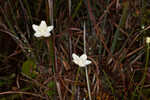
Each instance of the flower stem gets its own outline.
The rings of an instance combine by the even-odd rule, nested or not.
[[[91,100],[92,100],[91,95],[90,87],[89,83],[88,70],[86,65],[85,67],[86,77],[88,90],[89,98]],[[84,34],[83,38],[84,42],[84,52],[86,55],[86,29],[85,25],[86,26],[84,21]]]
[[[91,95],[90,87],[89,82],[88,72],[87,67],[85,67],[86,75],[87,85],[88,89],[89,99],[92,100]]]

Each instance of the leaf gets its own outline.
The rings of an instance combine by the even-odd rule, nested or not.
[[[47,90],[47,95],[50,96],[54,95],[56,93],[53,91],[49,90],[48,92]]]
[[[0,81],[0,87],[1,87],[7,83],[1,80]]]
[[[2,98],[0,98],[0,100],[8,100],[4,97]]]
[[[48,87],[50,88],[54,88],[55,87],[55,83],[56,82],[52,81],[48,83]]]
[[[35,72],[36,66],[35,62],[31,59],[26,60],[23,64],[22,69],[22,71],[23,73],[31,77],[35,77],[36,73]]]
[[[48,83],[48,87],[51,89],[46,92],[46,93],[48,96],[52,96],[56,93],[55,88],[55,83],[56,82],[52,81]]]

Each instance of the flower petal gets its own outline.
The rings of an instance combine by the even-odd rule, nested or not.
[[[35,30],[33,31],[38,31],[39,26],[38,26],[34,24],[33,23],[32,28]]]
[[[36,37],[41,37],[42,36],[41,33],[36,32],[34,35]]]
[[[43,34],[44,37],[49,37],[51,34],[47,32],[48,33]]]
[[[40,27],[45,27],[43,28],[47,27],[47,25],[45,21],[43,19],[40,24]]]
[[[79,64],[78,60],[73,60],[74,63],[78,65],[79,65]]]
[[[79,56],[78,56],[74,53],[72,54],[73,60],[73,62],[78,65],[80,66],[80,60]]]
[[[91,61],[90,60],[86,60],[85,64],[87,65],[91,64]]]
[[[72,54],[73,60],[73,62],[78,65],[80,66],[78,67],[87,67],[85,66],[91,63],[91,61],[89,60],[87,60],[87,55],[85,54],[81,55],[80,57],[78,56],[74,53]]]
[[[79,60],[80,59],[79,56],[78,56],[74,53],[73,52],[72,56],[74,60]]]
[[[80,56],[80,59],[84,61],[85,60],[87,59],[87,55],[85,54],[84,54]]]
[[[49,32],[53,30],[54,26],[48,26],[47,28]]]
[[[78,65],[81,67],[85,67],[87,65],[83,64]]]
[[[146,37],[146,43],[150,43],[150,37]]]

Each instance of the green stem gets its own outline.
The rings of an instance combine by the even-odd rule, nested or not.
[[[71,100],[73,100],[73,98],[75,93],[76,85],[77,85],[75,82],[75,86],[74,86],[71,98]],[[80,67],[78,67],[78,68],[75,81],[76,82],[78,81],[78,76],[80,71]]]
[[[148,69],[149,55],[149,49],[150,47],[148,42],[147,44],[148,48],[147,46],[146,60],[145,68],[143,77],[140,83],[141,83],[140,92],[139,91],[140,95],[138,96],[138,100],[140,100],[140,97],[142,93],[142,89],[146,78],[146,74]]]
[[[50,55],[49,53],[50,59],[50,65],[54,66],[53,67],[53,72],[55,72],[55,58],[54,54],[53,41],[52,37],[50,37],[49,42],[48,46],[49,44],[49,51]]]
[[[125,24],[128,13],[128,10],[129,6],[128,8],[129,4],[127,0],[125,3],[124,1],[124,6],[123,13],[121,19],[119,23],[119,27],[117,29],[115,33],[114,38],[112,42],[111,52],[114,53],[115,49],[117,45],[117,41],[119,36],[120,31],[119,30],[122,26],[123,28],[124,23]]]
[[[145,68],[143,78],[142,76],[142,80],[141,80],[139,85],[137,85],[133,93],[132,92],[132,96],[131,100],[134,100],[134,96],[136,95],[136,91],[138,91],[138,89],[140,94],[138,96],[138,100],[140,100],[141,94],[142,94],[142,90],[146,77],[146,73],[148,69],[148,65],[149,57],[149,48],[150,48],[149,44],[147,44],[148,48],[147,46],[146,60]],[[138,88],[140,87],[140,89]],[[141,88],[140,86],[141,85]]]
[[[111,90],[113,95],[114,95],[114,100],[117,100],[115,96],[115,91],[109,78],[107,74],[104,70],[102,70],[104,74],[105,78],[106,76],[106,81],[107,81],[109,86]]]
[[[84,0],[80,0],[80,1],[75,9],[75,10],[72,16],[73,19],[76,17],[79,10],[82,4],[82,1]]]

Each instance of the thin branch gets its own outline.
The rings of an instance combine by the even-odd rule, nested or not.
[[[37,97],[39,97],[43,99],[47,99],[46,98],[39,94],[37,94],[29,92],[17,91],[8,91],[6,92],[1,92],[0,95],[15,94],[22,94],[31,95]]]

